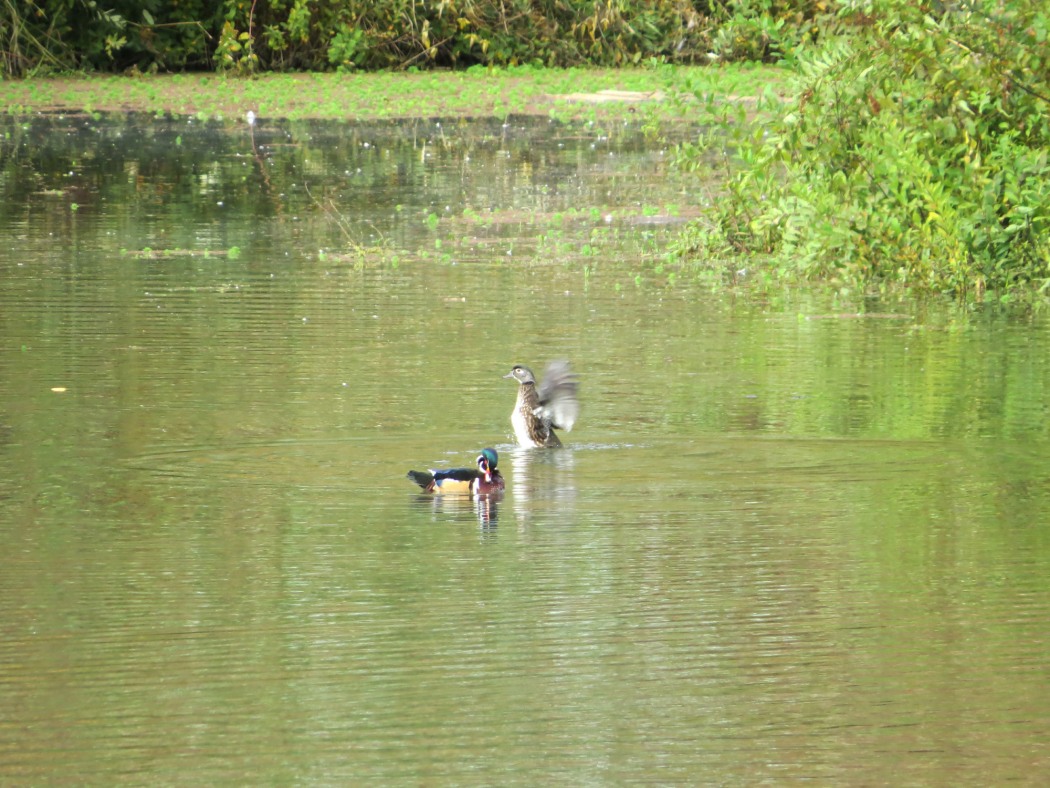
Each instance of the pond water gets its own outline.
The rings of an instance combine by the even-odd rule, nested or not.
[[[1050,327],[1045,315],[869,301],[845,304],[814,294],[753,297],[700,285],[665,261],[662,248],[680,222],[703,211],[704,190],[670,169],[667,142],[624,129],[518,120],[386,125],[201,123],[187,119],[46,117],[5,125],[0,147],[0,551],[0,783],[542,784],[681,783],[1037,784],[1046,778],[1050,730]],[[539,367],[567,357],[581,377],[582,415],[560,451],[515,450],[509,421],[516,385],[502,378],[516,362]],[[419,496],[406,470],[469,464],[484,445],[497,447],[509,490],[498,501]]]

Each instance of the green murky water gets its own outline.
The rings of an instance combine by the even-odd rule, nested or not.
[[[869,304],[879,317],[858,318],[816,296],[752,301],[696,287],[661,261],[663,239],[703,203],[667,166],[668,153],[633,130],[493,123],[204,127],[194,122],[47,119],[8,128],[0,149],[0,552],[0,783],[606,784],[611,783],[1038,783],[1046,776],[1050,667],[1050,327],[1045,316]],[[516,452],[510,443],[511,365],[569,357],[582,378],[583,413],[563,452]],[[498,447],[509,490],[501,501],[421,498],[404,476],[406,469],[470,463],[483,445]]]

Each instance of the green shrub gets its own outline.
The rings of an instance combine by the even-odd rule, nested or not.
[[[0,4],[0,76],[16,76],[74,70],[176,69],[209,65],[210,30],[217,30],[222,18],[215,4],[200,0],[184,0],[175,8],[162,0],[113,0],[103,3],[92,0],[25,0]]]
[[[200,0],[106,0],[26,0],[22,2],[0,2],[0,75],[19,76],[41,70],[174,70],[206,68],[248,74],[260,70],[312,70],[395,67],[542,64],[551,66],[636,64],[653,58],[666,62],[703,63],[713,54],[723,60],[751,59],[776,60],[788,54],[810,34],[810,24],[825,0],[267,0],[225,0],[216,4]]]
[[[714,30],[710,46],[711,53],[723,61],[744,61],[777,62],[791,57],[799,46],[812,40],[816,32],[813,22],[825,13],[824,3],[815,2],[779,2],[775,0],[731,0],[713,10]]]
[[[360,65],[363,60],[366,47],[366,39],[363,31],[357,28],[351,28],[345,25],[333,37],[328,50],[328,61],[337,67],[337,71],[350,70]]]
[[[785,275],[853,281],[891,281],[926,290],[979,294],[988,288],[1006,292],[1019,284],[1050,282],[1050,61],[1045,44],[1050,23],[1042,2],[1034,0],[975,0],[946,9],[941,3],[877,0],[841,16],[852,32],[799,59],[798,97],[785,106],[766,105],[768,119],[759,129],[708,104],[707,117],[722,134],[709,134],[702,142],[734,164],[725,195],[705,224],[695,224],[682,238],[677,250],[687,256],[767,255]],[[699,149],[680,152],[686,161],[699,162]]]

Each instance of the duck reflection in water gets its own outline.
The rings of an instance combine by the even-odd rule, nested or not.
[[[416,496],[416,503],[431,509],[435,516],[440,515],[442,519],[459,520],[476,519],[482,531],[495,531],[498,523],[499,507],[503,499],[503,492],[497,492],[484,495],[475,496],[457,495],[435,495],[423,494]]]
[[[570,516],[575,507],[577,492],[574,470],[575,466],[575,450],[563,448],[556,451],[537,452],[529,448],[518,447],[505,452],[505,457],[509,456],[513,479],[512,505],[519,524],[526,524],[537,502],[552,502],[558,510]]]

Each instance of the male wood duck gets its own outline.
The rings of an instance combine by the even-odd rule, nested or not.
[[[553,428],[570,431],[578,415],[577,380],[567,361],[553,361],[547,367],[542,381],[538,386],[532,369],[516,364],[505,378],[511,378],[519,382],[518,396],[510,419],[520,446],[528,448],[541,447],[562,447],[561,443]]]
[[[498,454],[494,448],[484,448],[476,460],[476,468],[433,469],[424,472],[409,470],[407,477],[420,486],[426,493],[454,493],[484,495],[503,491],[505,487],[504,479],[497,468]]]

